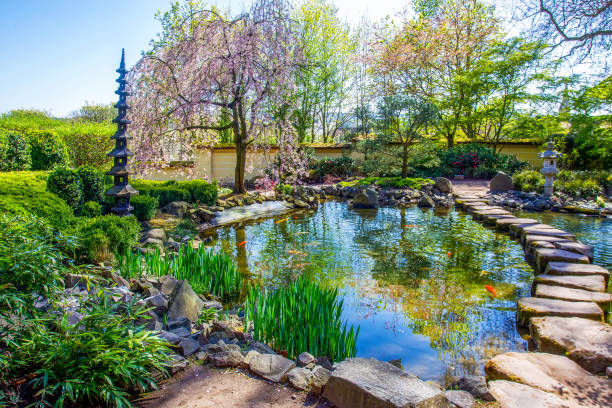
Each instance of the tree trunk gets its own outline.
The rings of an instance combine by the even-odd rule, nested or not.
[[[454,145],[454,134],[448,134],[446,138],[447,138],[447,148],[452,148]]]
[[[237,102],[232,109],[234,124],[234,139],[236,151],[236,161],[234,185],[234,193],[238,194],[242,194],[246,193],[245,180],[246,156],[247,152],[248,140],[246,133],[246,129],[245,122],[243,117],[241,104]]]
[[[407,177],[407,173],[408,165],[407,167],[408,157],[408,148],[407,144],[403,144],[402,161],[402,178],[406,178]]]

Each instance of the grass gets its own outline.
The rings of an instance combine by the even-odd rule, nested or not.
[[[119,266],[122,276],[132,278],[144,275],[151,275],[158,276],[171,275],[178,279],[186,279],[197,293],[209,293],[222,298],[232,297],[240,293],[242,287],[243,279],[232,258],[224,253],[215,253],[203,247],[195,249],[188,245],[182,245],[176,254],[165,254],[157,248],[143,256],[129,252],[119,258]]]
[[[316,356],[327,356],[334,361],[339,361],[356,356],[356,339],[360,328],[348,328],[346,322],[341,319],[343,301],[339,299],[337,289],[324,288],[319,284],[300,277],[287,286],[272,290],[265,290],[252,286],[248,289],[245,304],[245,327],[252,323],[254,330],[253,335],[256,340],[264,341],[277,350],[286,350],[290,358],[294,358],[302,352],[307,351]]]

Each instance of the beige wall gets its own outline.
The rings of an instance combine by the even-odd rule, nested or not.
[[[222,182],[232,182],[234,178],[235,161],[235,150],[231,148],[215,148],[211,149],[200,149],[196,150],[193,167],[188,169],[182,168],[174,168],[155,171],[145,177],[154,180],[165,180],[172,179],[181,180],[191,178],[201,178],[216,179]],[[261,149],[248,152],[247,157],[247,179],[261,175],[263,171],[271,162],[278,151],[277,147],[265,150]],[[536,155],[541,151],[538,146],[525,143],[519,144],[499,144],[499,149],[502,153],[515,155],[521,160],[527,161],[537,168],[541,167],[541,159]],[[340,157],[346,149],[339,147],[316,147],[315,154],[320,157]],[[360,154],[352,151],[351,156],[356,159],[362,158]]]

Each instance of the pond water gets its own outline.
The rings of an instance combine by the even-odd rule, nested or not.
[[[492,356],[506,351],[526,349],[527,343],[515,329],[516,299],[529,295],[533,269],[524,261],[522,247],[506,235],[485,227],[462,212],[435,213],[431,210],[383,208],[376,210],[352,210],[345,203],[328,201],[316,209],[218,229],[218,236],[212,245],[233,255],[243,273],[267,286],[283,284],[300,274],[338,288],[344,300],[344,316],[350,324],[361,327],[357,341],[357,356],[377,358],[383,360],[400,359],[406,370],[426,380],[437,380],[444,384],[459,376],[483,372],[483,363]],[[494,287],[497,293],[496,299],[485,289],[485,284]],[[572,232],[571,228],[544,220]]]

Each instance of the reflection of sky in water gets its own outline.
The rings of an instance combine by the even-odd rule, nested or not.
[[[446,382],[450,377],[482,372],[483,361],[501,352],[525,348],[525,343],[515,329],[516,298],[528,295],[532,277],[531,268],[524,262],[521,246],[504,235],[482,226],[466,215],[453,211],[444,215],[413,208],[403,210],[386,208],[375,211],[353,211],[343,203],[327,202],[316,211],[293,214],[239,226],[220,229],[215,245],[233,254],[242,270],[266,285],[281,284],[301,273],[340,289],[344,300],[344,316],[351,324],[360,326],[356,355],[387,360],[400,358],[406,370],[427,379],[435,379]],[[498,297],[492,299],[484,285],[495,287]],[[242,249],[235,246],[240,241],[248,241]]]

